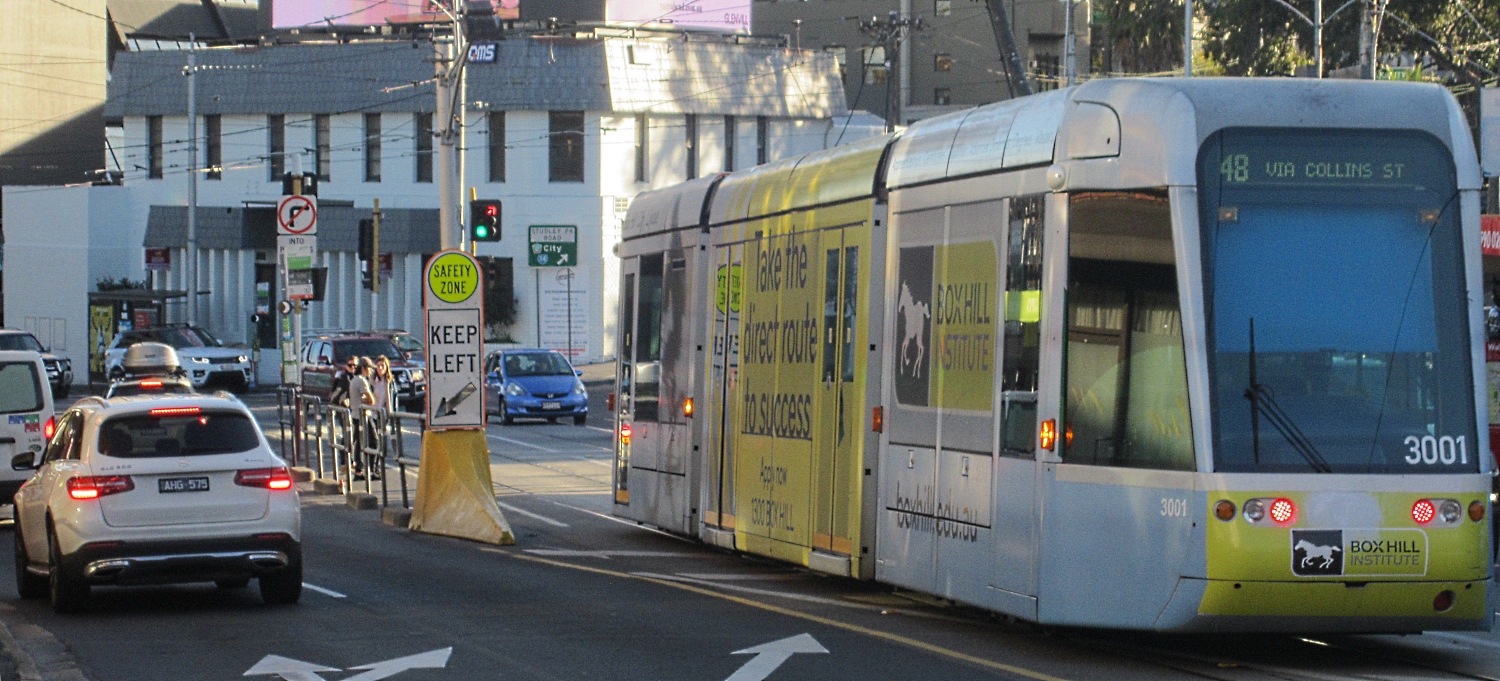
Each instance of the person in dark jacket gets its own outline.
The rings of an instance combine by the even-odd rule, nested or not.
[[[332,385],[328,404],[337,406],[349,406],[347,403],[349,395],[350,379],[360,371],[359,358],[351,355],[346,361],[344,368],[336,373],[332,381]]]

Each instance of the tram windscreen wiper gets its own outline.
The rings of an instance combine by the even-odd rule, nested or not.
[[[1270,388],[1257,382],[1254,318],[1249,319],[1249,386],[1243,395],[1251,402],[1252,442],[1256,464],[1260,463],[1259,419],[1262,415],[1304,459],[1315,472],[1331,474],[1332,468],[1291,417],[1276,401]]]

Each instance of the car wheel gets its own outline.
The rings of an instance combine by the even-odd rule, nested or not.
[[[259,587],[262,599],[267,605],[282,605],[295,604],[301,599],[303,574],[301,556],[292,556],[288,565],[280,571],[259,577]]]
[[[62,614],[82,612],[87,608],[91,589],[89,584],[79,576],[69,574],[64,568],[58,542],[54,531],[48,534],[49,558],[49,592],[51,604],[55,612]]]
[[[65,399],[70,393],[71,385],[66,383],[57,385],[53,389],[53,393],[54,399]]]
[[[509,413],[507,403],[502,399],[499,403],[499,411],[501,418],[502,425],[514,425],[514,417]]]
[[[250,581],[250,577],[243,577],[239,578],[215,580],[216,587],[220,589],[239,589],[247,587]]]
[[[49,587],[47,578],[33,574],[26,569],[30,561],[26,551],[20,523],[18,518],[14,529],[15,552],[15,565],[17,589],[21,599],[36,599],[48,596]]]
[[[582,426],[586,424],[587,420],[587,414],[574,415],[573,421],[575,425]]]

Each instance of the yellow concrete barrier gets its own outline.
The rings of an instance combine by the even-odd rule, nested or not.
[[[455,430],[451,431],[428,431],[423,434],[422,454],[415,501],[409,526],[411,530],[503,545],[515,544],[514,534],[495,501],[485,434],[482,430]]]

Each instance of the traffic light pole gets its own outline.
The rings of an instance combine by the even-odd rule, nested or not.
[[[378,328],[378,311],[380,296],[380,243],[381,211],[379,198],[375,198],[373,206],[372,260],[370,264],[372,274],[371,281],[371,330]]]

